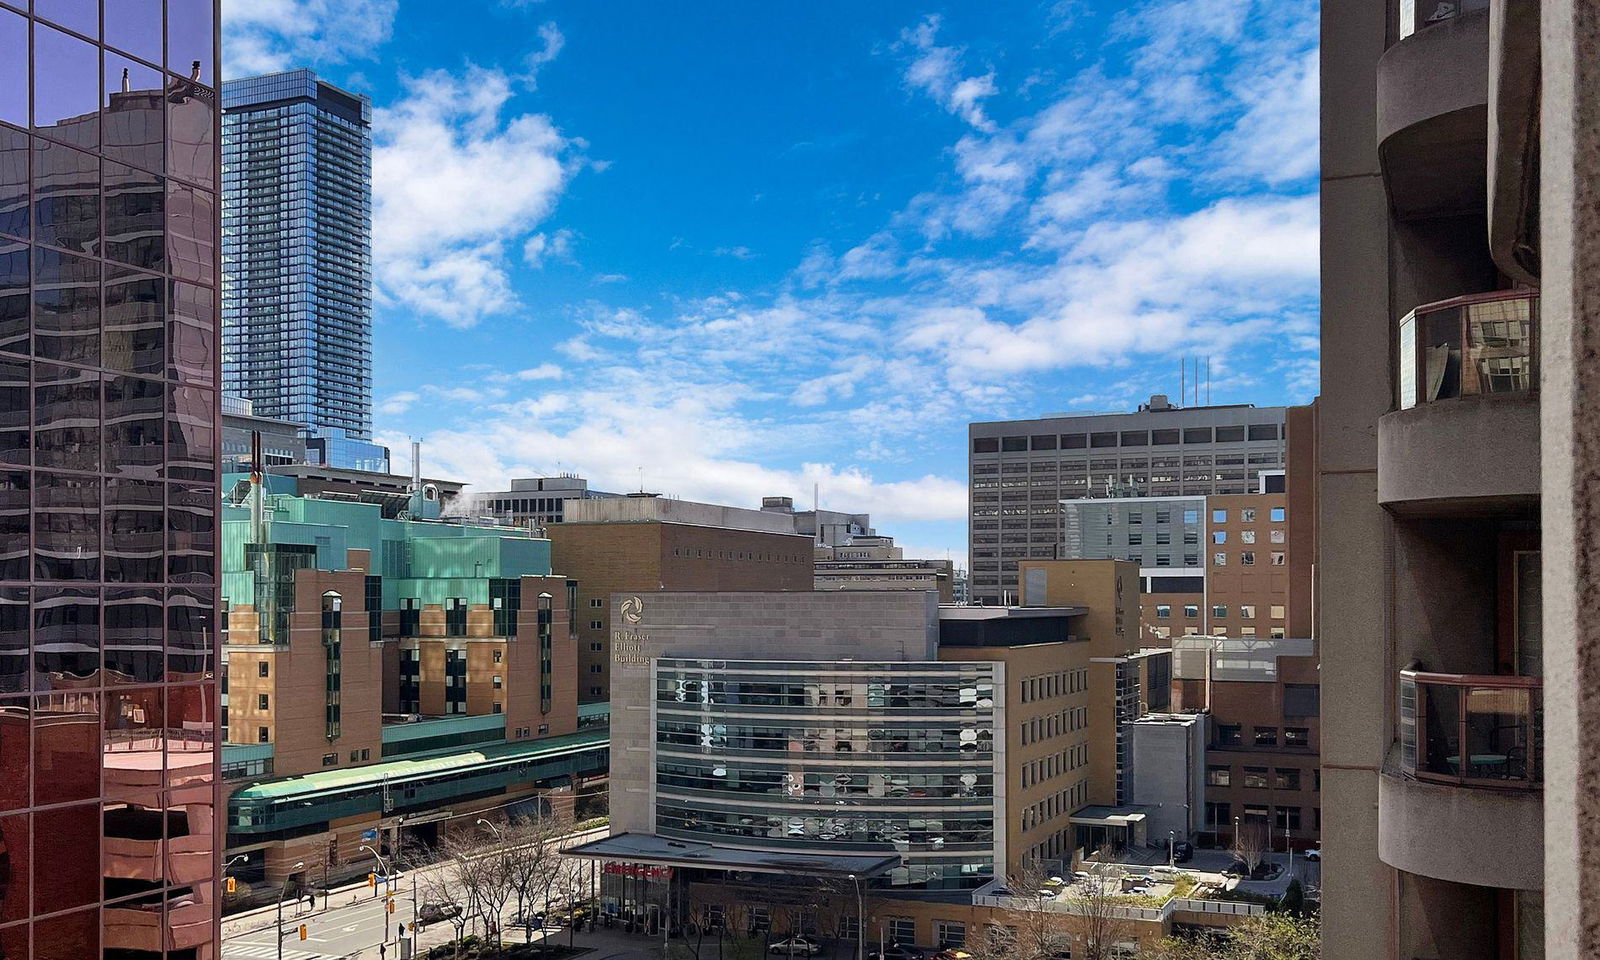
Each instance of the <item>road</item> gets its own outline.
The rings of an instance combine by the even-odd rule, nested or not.
[[[327,899],[328,908],[307,908],[293,900],[283,904],[283,960],[343,960],[347,958],[395,958],[401,955],[397,943],[401,927],[413,919],[413,887],[410,876],[399,878],[394,891],[394,915],[386,914],[385,901],[362,883],[334,891]],[[222,960],[277,960],[276,910],[269,908],[224,918]],[[448,942],[455,933],[449,921],[431,925],[416,937],[420,949]],[[561,847],[578,844],[605,834],[606,828],[561,839]],[[513,931],[508,921],[516,906],[512,902],[501,919],[508,940],[521,938],[520,930]],[[306,940],[299,940],[299,926],[306,926]],[[436,868],[422,868],[417,874],[424,877]],[[380,952],[380,944],[384,944],[387,918],[387,948]],[[565,930],[555,935],[565,937]]]

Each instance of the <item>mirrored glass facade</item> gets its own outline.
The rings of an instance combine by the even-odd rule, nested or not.
[[[323,437],[370,440],[372,423],[371,236],[372,223],[370,101],[318,80],[309,70],[230,80],[224,85],[223,152],[223,380],[226,393],[251,401],[255,415],[307,424]],[[382,448],[329,449],[328,466],[355,467],[345,457],[380,457]]]
[[[216,842],[215,538],[217,508],[217,203],[216,0],[105,0],[0,0],[0,958],[152,960],[216,957]]]
[[[662,659],[655,666],[656,723],[655,778],[656,831],[660,836],[758,848],[791,848],[800,853],[900,853],[907,861],[888,878],[892,886],[935,889],[977,886],[993,876],[996,845],[996,734],[1004,727],[996,702],[997,664],[984,662],[804,663]]]

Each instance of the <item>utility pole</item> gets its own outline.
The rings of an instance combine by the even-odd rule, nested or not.
[[[282,906],[287,890],[288,883],[296,871],[304,867],[304,861],[298,861],[288,872],[280,888],[280,896],[277,901],[276,913],[277,955],[278,960],[283,960],[283,942],[284,936],[282,924]]]

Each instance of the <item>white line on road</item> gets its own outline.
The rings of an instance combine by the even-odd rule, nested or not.
[[[278,955],[276,946],[268,944],[229,944],[224,946],[222,956],[223,960],[276,960]],[[324,955],[285,947],[283,951],[283,960],[320,960]]]

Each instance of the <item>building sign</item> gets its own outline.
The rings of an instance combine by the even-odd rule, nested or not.
[[[623,600],[620,609],[626,622],[636,624],[642,620],[642,614],[643,606],[641,598],[637,596],[631,596]]]
[[[635,629],[612,630],[612,663],[620,665],[649,665],[651,659],[644,648],[649,636]]]
[[[602,872],[605,874],[645,880],[670,880],[673,870],[669,867],[660,867],[636,864],[608,862],[604,864]]]

